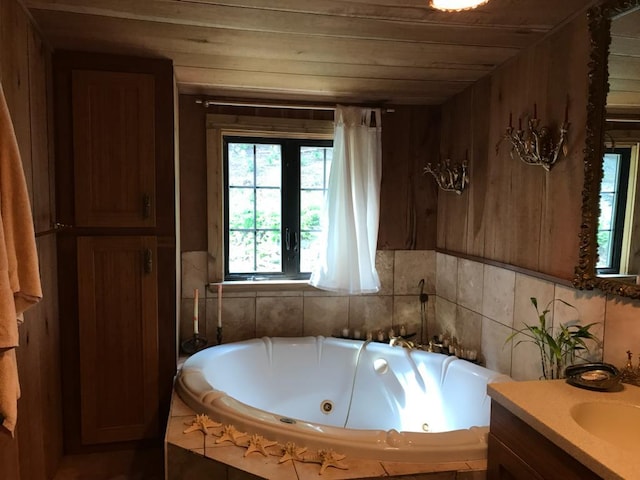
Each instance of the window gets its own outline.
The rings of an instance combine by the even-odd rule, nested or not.
[[[598,252],[598,262],[596,267],[599,274],[620,273],[620,262],[622,250],[627,195],[631,154],[631,148],[617,148],[605,153],[603,160],[603,175],[600,192],[600,215],[597,234]]]
[[[332,141],[326,140],[291,138],[271,138],[223,135],[224,209],[225,280],[260,279],[308,279],[318,257],[317,238],[320,232],[320,216],[327,187],[332,157]]]

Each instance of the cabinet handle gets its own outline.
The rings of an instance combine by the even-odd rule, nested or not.
[[[149,274],[153,272],[153,259],[152,250],[149,248],[147,248],[144,253],[144,273]]]
[[[151,214],[151,197],[149,194],[145,193],[144,195],[143,193],[143,218],[146,219],[150,218]]]

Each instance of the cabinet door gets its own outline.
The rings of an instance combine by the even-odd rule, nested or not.
[[[80,227],[155,227],[155,139],[154,76],[150,74],[101,71],[73,70],[72,77],[73,140],[75,208],[75,224]]]
[[[157,437],[159,424],[158,411],[159,394],[158,389],[158,348],[156,242],[154,237],[129,236],[125,237],[77,237],[78,267],[79,338],[81,428],[82,443],[86,445],[100,443],[143,439]]]

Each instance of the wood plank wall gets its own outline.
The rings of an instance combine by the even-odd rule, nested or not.
[[[53,196],[53,158],[50,99],[51,85],[50,51],[41,38],[18,0],[1,0],[0,5],[0,72],[2,83],[16,133],[31,199],[36,232],[44,300],[25,314],[25,322],[20,329],[20,346],[17,351],[22,396],[18,404],[18,424],[14,440],[0,428],[0,477],[4,480],[29,480],[53,478],[62,454],[62,440],[57,282],[56,239],[52,226],[55,218]]]
[[[456,162],[468,156],[470,168],[470,187],[461,195],[439,191],[437,220],[438,224],[437,248],[449,251],[484,258],[570,280],[578,260],[578,237],[581,214],[588,77],[589,36],[586,15],[581,15],[541,42],[443,105],[442,120],[441,156]],[[548,174],[542,167],[527,165],[510,157],[508,142],[504,142],[496,155],[495,147],[508,125],[510,111],[515,127],[520,116],[524,125],[535,104],[542,122],[557,127],[563,120],[567,95],[569,99],[569,122],[568,157],[559,159],[555,167]]]
[[[440,107],[426,107],[400,106],[388,109],[383,116],[383,170],[381,190],[381,204],[378,248],[394,250],[411,249],[435,249],[436,233],[437,192],[434,181],[422,174],[423,166],[437,154],[440,134]],[[210,107],[206,109],[194,101],[201,97],[190,95],[180,95],[179,118],[180,127],[181,237],[181,251],[203,251],[207,250],[206,213],[206,160],[205,115],[209,113],[305,118],[332,119],[334,113],[324,111],[233,107]]]

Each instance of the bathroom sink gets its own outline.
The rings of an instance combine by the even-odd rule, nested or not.
[[[635,452],[640,454],[640,444],[637,440],[640,427],[640,406],[627,403],[599,402],[585,402],[572,406],[571,415],[575,422],[591,434],[622,449]]]

